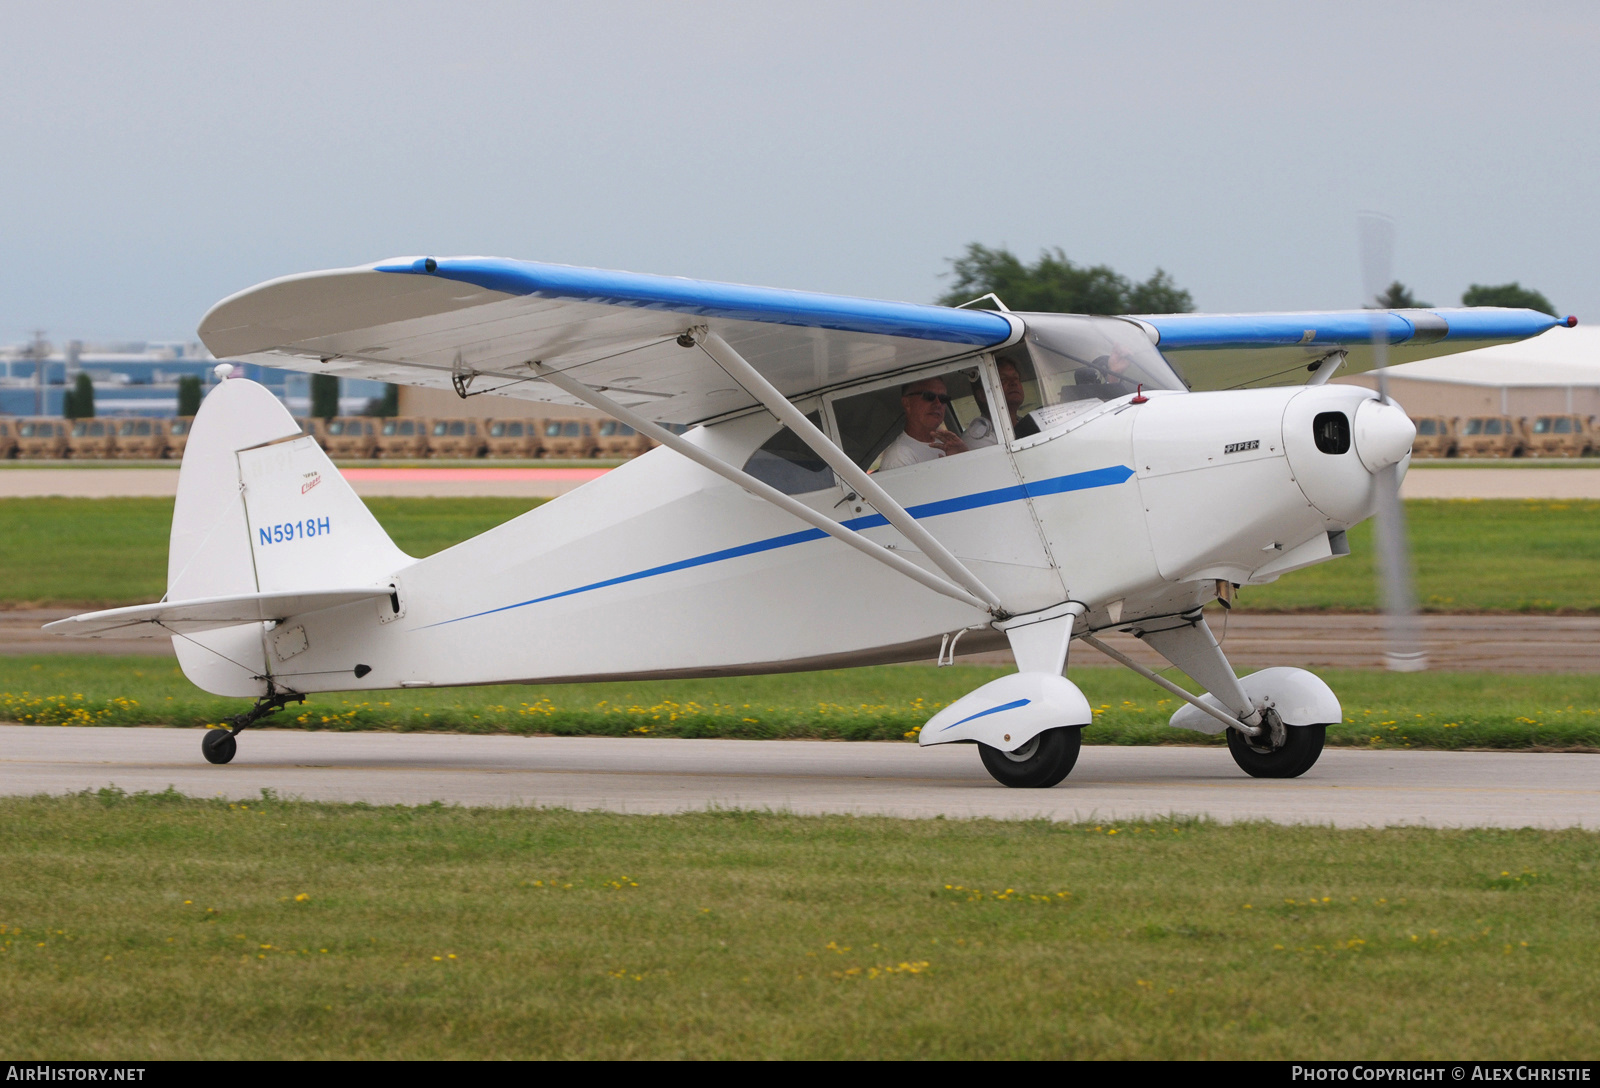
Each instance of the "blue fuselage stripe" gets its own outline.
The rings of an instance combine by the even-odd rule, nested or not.
[[[827,534],[819,529],[808,529],[729,548],[571,588],[554,593],[426,625],[424,629],[464,621],[622,584],[827,538]],[[917,520],[1038,497],[1119,484],[1134,476],[1134,469],[1119,465],[1034,482],[1029,484],[974,493],[969,495],[908,507],[907,511]],[[842,522],[845,527],[856,531],[888,525],[887,518],[875,513]]]
[[[940,731],[944,731],[977,719],[1030,705],[1031,700],[1023,698],[976,713],[944,727]]]

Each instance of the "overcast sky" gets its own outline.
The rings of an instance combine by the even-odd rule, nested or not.
[[[485,254],[917,301],[940,294],[949,259],[975,240],[1033,257],[1043,246],[1141,278],[1162,265],[1208,310],[1342,308],[1360,304],[1354,219],[1360,209],[1386,210],[1398,223],[1397,274],[1425,300],[1454,305],[1468,283],[1521,280],[1579,316],[1600,320],[1600,4],[1474,3],[801,3],[73,4],[0,1],[5,70],[0,86],[0,342],[42,326],[52,339],[187,338],[212,302],[271,276],[407,254]]]

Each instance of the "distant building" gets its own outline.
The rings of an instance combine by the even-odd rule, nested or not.
[[[95,389],[96,415],[164,417],[176,415],[178,378],[198,375],[207,390],[216,382],[212,369],[218,361],[198,342],[139,342],[93,345],[70,340],[61,350],[37,341],[0,348],[0,416],[61,415],[64,395],[81,371],[89,375]],[[245,376],[270,388],[296,416],[305,416],[310,410],[309,375],[234,360]],[[371,398],[382,396],[383,383],[347,378],[341,382],[340,412],[358,414]]]
[[[1387,375],[1391,395],[1414,417],[1429,415],[1460,417],[1497,414],[1524,417],[1546,414],[1600,415],[1600,326],[1578,326],[1574,328],[1557,328],[1519,343],[1483,348],[1392,367]],[[1334,381],[1376,388],[1376,376],[1369,373]]]

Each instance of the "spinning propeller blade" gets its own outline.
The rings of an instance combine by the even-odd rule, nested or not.
[[[1377,471],[1378,499],[1375,528],[1379,577],[1386,622],[1386,667],[1393,672],[1425,671],[1427,665],[1416,608],[1413,572],[1403,505],[1400,497],[1401,465],[1397,462]],[[1387,352],[1387,327],[1382,317],[1388,308],[1380,300],[1392,284],[1395,226],[1389,217],[1373,213],[1358,215],[1358,232],[1366,305],[1375,306],[1373,351],[1378,394],[1384,403],[1390,403],[1386,374]]]

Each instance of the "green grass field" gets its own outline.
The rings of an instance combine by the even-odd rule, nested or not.
[[[0,500],[0,608],[57,604],[107,607],[158,600],[166,590],[166,559],[173,501],[161,498],[98,499],[16,498]],[[402,550],[419,557],[436,552],[500,524],[542,503],[541,499],[464,498],[370,499],[366,503]]]
[[[748,677],[530,687],[505,686],[317,696],[266,721],[272,727],[349,731],[364,730],[578,735],[909,740],[937,709],[1010,669],[966,665],[950,668],[904,665],[835,671]],[[1374,748],[1600,749],[1600,675],[1396,673],[1332,669],[1319,671],[1340,696],[1347,721],[1329,731],[1328,744]],[[53,656],[0,658],[0,720],[64,725],[202,725],[246,709],[248,701],[211,697],[190,686],[172,658]],[[1166,726],[1177,700],[1130,672],[1116,668],[1073,668],[1069,674],[1088,696],[1097,716],[1084,741],[1105,744],[1220,744],[1222,739]]]
[[[1408,501],[1422,607],[1437,612],[1510,611],[1600,612],[1600,502],[1449,501]],[[165,590],[166,551],[172,503],[165,499],[0,499],[0,606],[59,604],[109,606],[157,600]],[[1352,555],[1286,576],[1272,585],[1244,589],[1238,606],[1253,610],[1372,610],[1376,607],[1370,521],[1351,531]],[[468,498],[464,499],[372,499],[367,503],[401,548],[416,556],[430,554],[537,506],[539,500]]]
[[[0,798],[0,986],[0,1052],[10,1059],[427,1058],[1361,1058],[1594,1059],[1599,1053],[1600,952],[1593,939],[1600,903],[1600,836],[1590,832],[1367,830],[1169,822],[1088,825],[711,813],[656,818],[513,809],[383,808],[266,801],[244,804],[105,792],[64,798]]]

